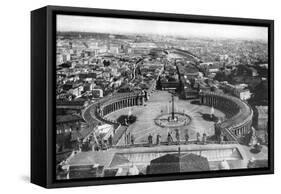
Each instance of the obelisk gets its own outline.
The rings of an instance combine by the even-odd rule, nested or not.
[[[174,113],[174,95],[172,95],[172,120],[176,119],[175,118]]]

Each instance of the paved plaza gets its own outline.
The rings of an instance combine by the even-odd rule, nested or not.
[[[145,106],[137,107],[125,108],[109,114],[105,116],[110,119],[115,120],[121,115],[126,115],[130,112],[137,117],[137,121],[128,127],[127,132],[134,135],[136,143],[147,143],[149,134],[153,135],[153,142],[157,141],[156,140],[156,135],[161,135],[161,141],[167,141],[167,135],[169,131],[172,135],[172,136],[175,141],[175,129],[179,129],[180,136],[180,140],[184,140],[185,135],[187,131],[189,136],[189,140],[196,140],[196,133],[199,132],[201,136],[205,133],[209,136],[212,136],[214,133],[214,122],[202,119],[204,114],[210,114],[211,108],[207,106],[191,103],[195,100],[182,100],[175,96],[175,112],[180,112],[188,115],[192,119],[188,125],[176,128],[169,128],[161,127],[155,124],[155,120],[160,114],[171,112],[171,94],[166,91],[156,91],[150,97]],[[217,117],[223,118],[226,116],[220,111],[215,109],[214,115]],[[123,143],[122,140],[119,143],[120,146]]]

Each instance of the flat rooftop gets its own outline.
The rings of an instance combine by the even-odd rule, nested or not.
[[[192,144],[190,145],[180,145],[149,147],[134,147],[122,149],[110,149],[106,151],[98,151],[80,152],[74,155],[68,159],[67,164],[72,166],[89,165],[99,164],[100,165],[105,166],[105,168],[114,168],[127,167],[133,164],[139,167],[143,167],[149,165],[150,161],[163,155],[168,154],[178,153],[178,149],[180,146],[181,154],[186,154],[191,153],[202,156],[207,158],[211,168],[211,170],[218,170],[218,166],[221,161],[226,160],[229,164],[232,169],[243,168],[247,168],[248,158],[241,145],[237,144],[218,144],[200,145]],[[112,162],[115,157],[119,158],[123,158],[122,162],[116,162],[116,159]]]

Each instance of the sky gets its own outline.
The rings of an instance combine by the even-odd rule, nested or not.
[[[166,35],[186,37],[217,38],[229,38],[233,39],[256,40],[260,40],[267,41],[268,37],[268,28],[266,27],[245,26],[212,24],[179,22],[145,20],[127,19],[84,16],[57,15],[57,31],[68,31],[93,32],[119,34],[151,34]]]

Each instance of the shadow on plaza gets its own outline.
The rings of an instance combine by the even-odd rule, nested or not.
[[[202,112],[198,112],[205,121],[213,122],[217,122],[218,121],[218,117],[215,116],[215,115],[203,113]]]
[[[195,105],[200,105],[200,101],[198,100],[193,100],[189,103]]]

